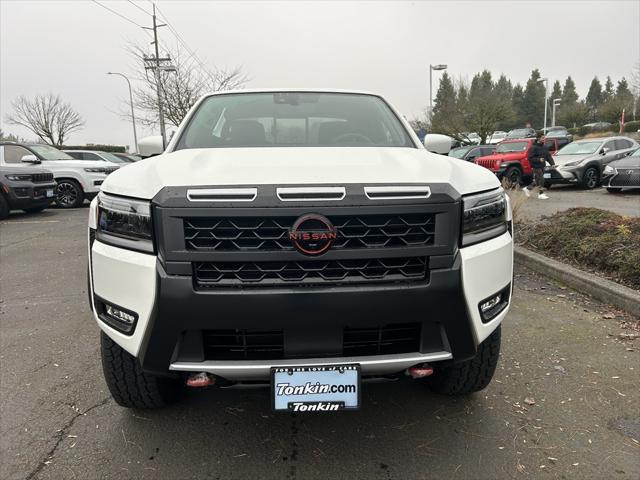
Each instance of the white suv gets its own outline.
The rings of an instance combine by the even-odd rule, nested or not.
[[[125,166],[131,163],[130,161],[126,160],[115,155],[109,152],[89,150],[62,150],[74,159],[83,160],[100,161],[113,163],[121,166]]]
[[[90,265],[89,288],[92,311],[101,332],[102,363],[107,384],[117,403],[129,408],[153,408],[173,402],[184,388],[248,383],[270,385],[272,408],[284,411],[330,411],[360,407],[362,380],[402,375],[422,379],[437,393],[459,395],[481,390],[491,381],[499,357],[501,325],[512,299],[512,222],[509,202],[495,175],[480,166],[427,152],[402,116],[378,95],[340,91],[246,90],[207,95],[193,107],[162,155],[137,162],[110,175],[90,208],[88,237]]]
[[[22,166],[30,164],[37,164],[52,172],[57,183],[56,192],[56,204],[63,208],[75,208],[81,206],[85,199],[91,200],[97,195],[103,182],[109,174],[118,169],[119,165],[109,162],[82,161],[74,159],[65,153],[51,146],[43,144],[21,144],[10,142],[0,142],[0,166]]]

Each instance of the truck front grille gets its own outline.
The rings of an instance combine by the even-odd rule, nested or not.
[[[494,168],[495,160],[493,159],[478,159],[474,162],[477,164],[488,169],[492,169]]]
[[[339,285],[384,282],[400,282],[425,280],[427,272],[427,259],[423,257],[402,257],[392,258],[333,260],[283,261],[234,262],[194,262],[194,280],[197,288],[241,287],[290,286],[299,287],[319,285]]]
[[[205,360],[276,360],[285,358],[285,336],[282,330],[224,329],[203,331],[203,343]],[[343,329],[342,356],[361,356],[408,353],[420,351],[421,323],[408,323],[354,328],[347,327]],[[339,353],[328,353],[324,355],[316,353],[315,357],[336,357]]]
[[[287,234],[298,217],[223,217],[219,218],[184,218],[184,236],[187,250],[210,251],[281,251],[294,250]],[[406,214],[345,216],[328,216],[337,231],[337,238],[331,249],[354,249],[431,246],[434,242],[435,232],[435,214],[431,213]]]

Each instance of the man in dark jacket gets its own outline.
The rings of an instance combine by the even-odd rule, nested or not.
[[[552,166],[556,166],[548,148],[545,144],[545,137],[539,133],[528,153],[528,159],[533,171],[533,185],[538,188],[538,199],[546,199],[550,198],[544,193],[544,171],[546,163],[548,163]],[[530,196],[529,186],[524,186],[523,190],[527,196]]]

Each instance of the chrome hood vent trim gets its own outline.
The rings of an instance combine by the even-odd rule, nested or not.
[[[431,195],[431,191],[429,186],[425,185],[414,185],[410,186],[365,186],[364,191],[367,198],[371,200],[395,200],[418,199],[428,199]]]
[[[278,199],[282,201],[339,201],[344,199],[346,195],[346,191],[345,187],[281,187],[277,189]]]
[[[194,202],[253,202],[257,196],[257,188],[221,188],[219,189],[191,189],[187,190],[187,197],[189,201]]]

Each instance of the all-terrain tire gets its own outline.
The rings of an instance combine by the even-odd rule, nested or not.
[[[477,353],[473,359],[439,368],[435,367],[433,376],[428,379],[429,388],[437,393],[447,395],[464,395],[479,391],[488,386],[494,374],[499,357],[501,340],[501,327],[499,327],[483,342],[479,345]]]
[[[522,173],[521,169],[515,166],[510,166],[506,171],[504,175],[505,180],[509,185],[514,187],[522,184]]]
[[[7,202],[1,192],[0,195],[0,220],[2,220],[8,218],[10,210]]]
[[[137,359],[123,349],[101,331],[101,353],[104,376],[111,395],[119,405],[127,408],[148,409],[160,408],[174,403],[179,399],[184,388],[181,382],[170,378],[153,375],[143,371]]]

